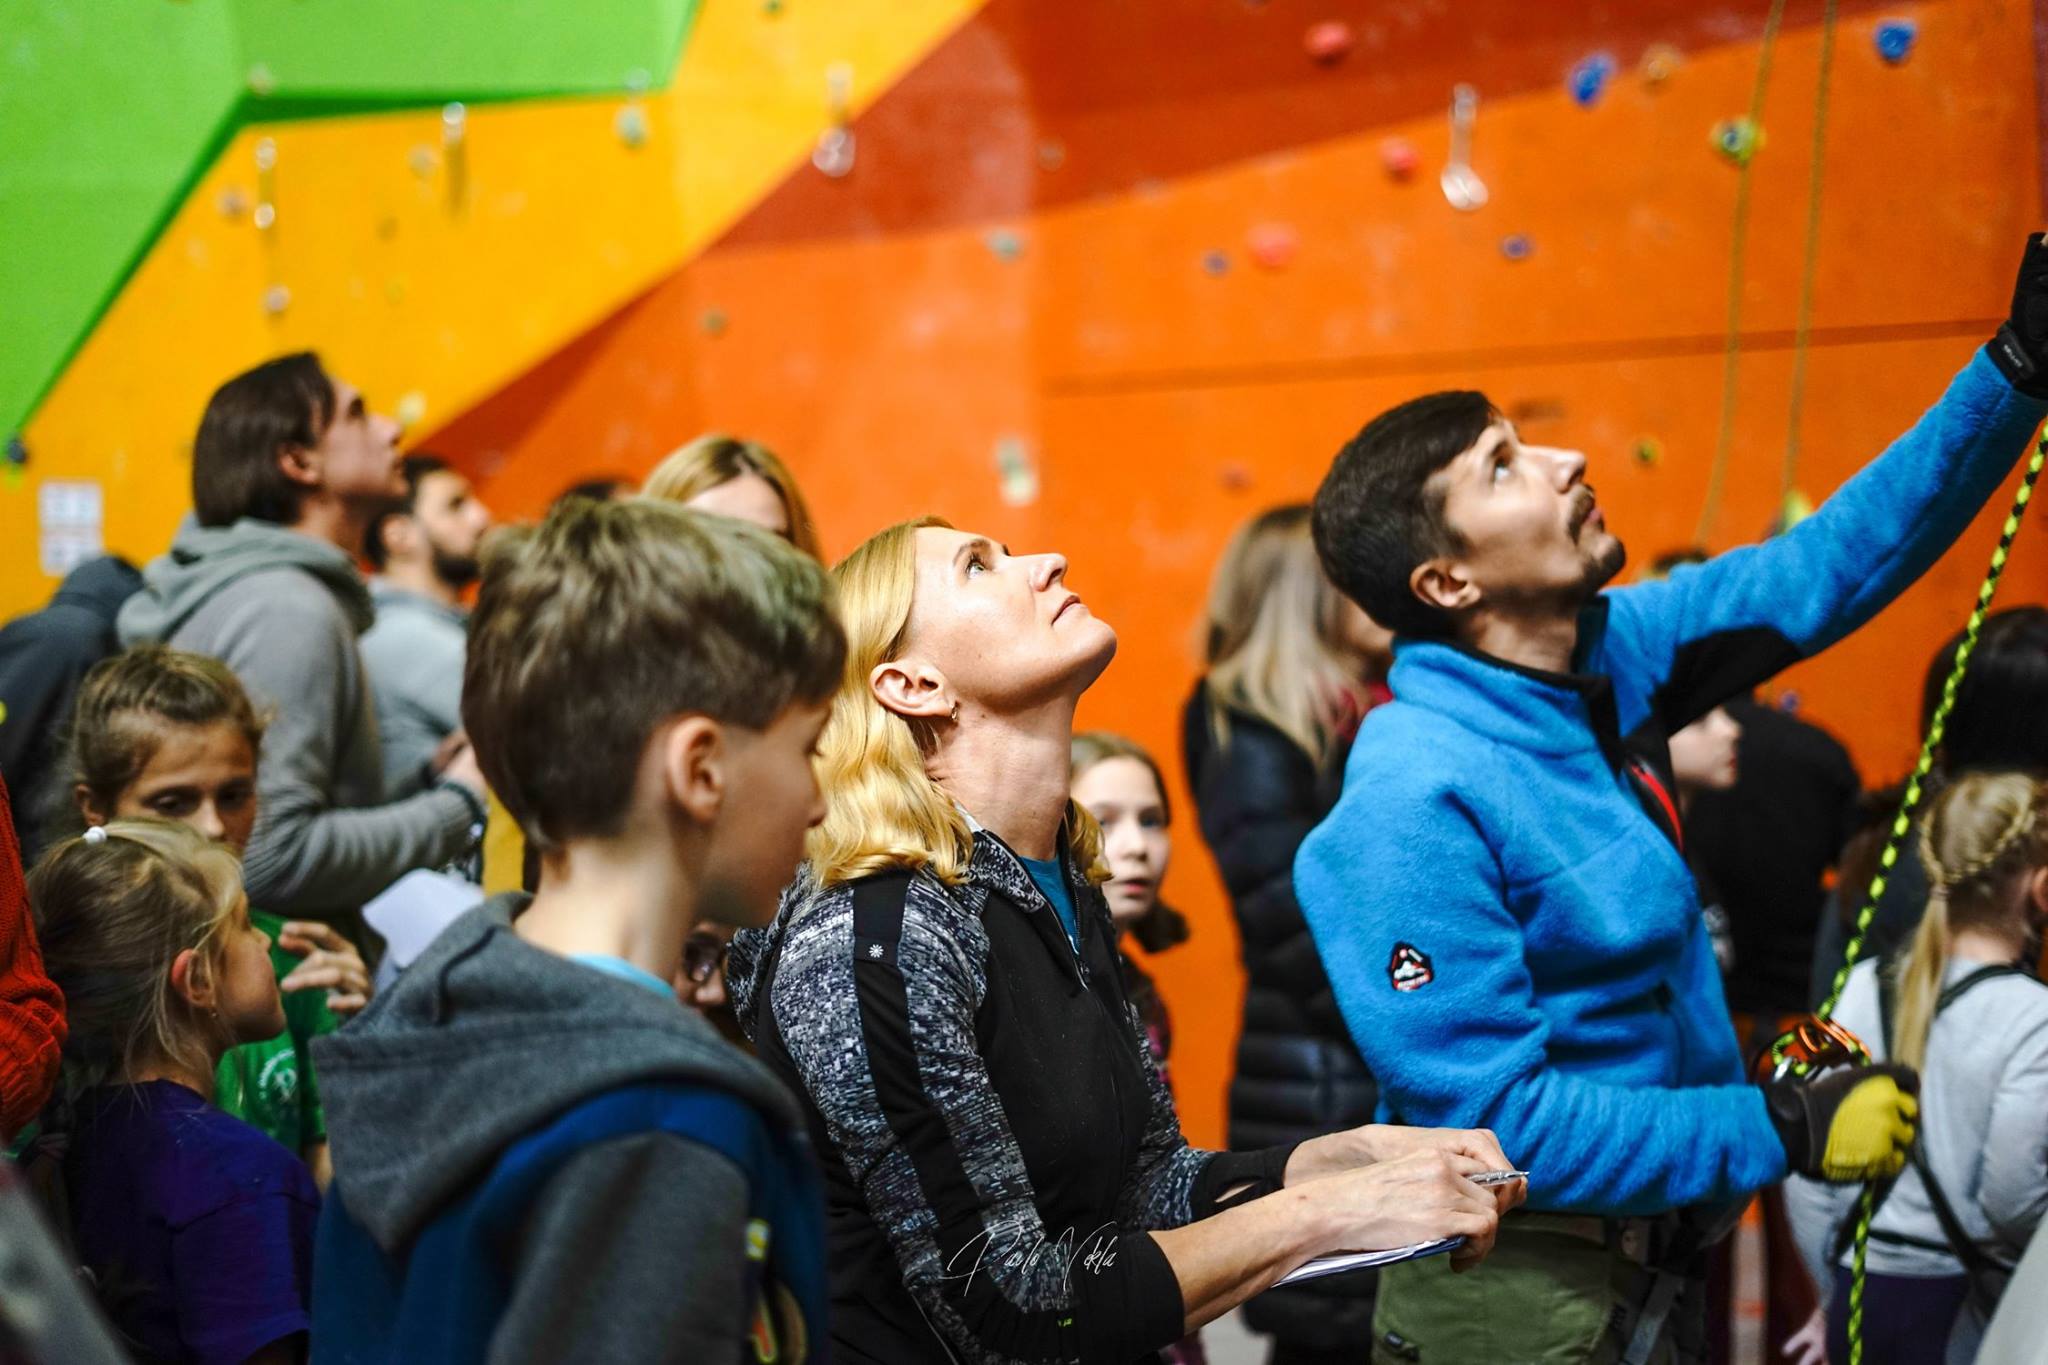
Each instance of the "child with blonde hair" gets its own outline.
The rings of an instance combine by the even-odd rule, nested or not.
[[[2035,777],[2009,771],[1966,773],[1939,794],[1921,826],[1918,851],[1931,891],[1925,915],[1902,958],[1865,961],[1853,969],[1835,1018],[1865,1041],[1875,1058],[1915,1067],[1922,1078],[1920,1140],[1908,1166],[1880,1203],[1870,1234],[1863,1334],[1866,1365],[1971,1359],[1988,1314],[2048,1206],[2048,989],[2034,976],[2048,907],[2048,794]],[[1801,1246],[1822,1288],[1835,1287],[1828,1315],[1829,1359],[1845,1360],[1849,1273],[1844,1252],[1859,1192],[1797,1179],[1789,1191]]]
[[[49,976],[63,992],[70,1024],[59,1091],[44,1114],[43,1152],[60,1152],[72,1244],[110,1319],[137,1357],[154,1361],[249,1361],[272,1365],[301,1359],[307,1329],[317,1189],[299,1157],[213,1103],[219,1060],[232,1046],[275,1036],[285,1025],[266,935],[251,922],[234,853],[179,823],[118,819],[55,845],[31,874],[29,889]]]
[[[187,825],[241,857],[249,841],[258,813],[257,778],[265,724],[233,672],[218,659],[154,644],[136,646],[95,666],[80,689],[73,720],[72,793],[78,816],[91,826],[134,817],[168,819]],[[370,977],[359,953],[334,927],[314,921],[291,921],[253,909],[250,917],[272,942],[271,960],[284,997],[285,1027],[273,1036],[234,1047],[218,1063],[215,1100],[219,1106],[297,1152],[323,1187],[330,1173],[324,1113],[310,1060],[310,1044],[367,1004]]]

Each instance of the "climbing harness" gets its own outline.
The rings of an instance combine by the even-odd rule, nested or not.
[[[1831,1019],[1862,948],[1920,801],[1959,690],[2007,563],[2011,548],[2048,456],[2048,435],[2036,442],[1982,582],[1898,810],[1892,822],[1874,876],[1866,890],[1841,965],[1834,976],[1828,995],[1814,1014],[1774,1041],[1767,1056],[1772,1076],[1802,1076],[1837,1065],[1867,1065],[1871,1056],[1862,1042]],[[1877,1182],[1865,1182],[1855,1229],[1848,1318],[1849,1365],[1861,1365],[1866,1256],[1877,1191]]]

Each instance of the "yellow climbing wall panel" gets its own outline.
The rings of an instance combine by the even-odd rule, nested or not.
[[[668,88],[639,97],[546,101],[470,108],[455,139],[436,110],[279,124],[242,131],[209,170],[24,430],[29,466],[0,486],[0,617],[38,606],[55,584],[39,568],[36,491],[44,480],[97,480],[104,488],[106,546],[140,562],[161,552],[189,504],[189,443],[208,394],[225,378],[273,354],[313,347],[384,409],[428,425],[461,411],[702,250],[805,157],[831,119],[827,71],[842,63],[850,74],[848,111],[857,113],[979,7],[979,0],[796,0],[773,11],[756,0],[707,0]],[[271,227],[256,226],[264,204],[275,209]]]

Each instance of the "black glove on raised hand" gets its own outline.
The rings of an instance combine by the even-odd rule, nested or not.
[[[1838,1068],[1804,1077],[1788,1076],[1764,1085],[1766,1104],[1794,1172],[1836,1182],[1856,1182],[1899,1174],[1916,1134],[1918,1077],[1912,1070],[1898,1065],[1876,1064]]]
[[[1989,355],[2017,390],[2039,398],[2048,398],[2048,233],[2028,238],[2017,279],[2010,316],[1988,344]]]

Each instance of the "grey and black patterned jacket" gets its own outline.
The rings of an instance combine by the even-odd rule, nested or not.
[[[1279,1187],[1291,1147],[1228,1155],[1189,1148],[1120,981],[1109,914],[1097,888],[1067,867],[1082,936],[1078,953],[1018,857],[992,833],[977,832],[966,883],[948,887],[927,872],[887,874],[819,890],[804,876],[788,891],[772,926],[736,937],[727,970],[735,1007],[767,1062],[799,1091],[826,1175],[833,1303],[833,1358],[840,1362],[1121,1365],[1145,1360],[1183,1334],[1180,1285],[1149,1230],[1177,1227]]]

